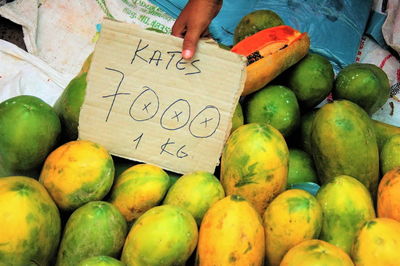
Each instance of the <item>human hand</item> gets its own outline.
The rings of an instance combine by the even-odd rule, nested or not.
[[[218,13],[222,5],[222,0],[189,0],[189,1],[178,17],[174,24],[172,28],[172,35],[179,37],[184,38],[182,49],[182,58],[189,60],[194,56],[196,50],[197,44],[200,38],[208,35],[208,27],[212,20]]]

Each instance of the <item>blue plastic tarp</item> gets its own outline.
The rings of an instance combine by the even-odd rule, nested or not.
[[[233,44],[233,33],[235,28],[243,16],[255,10],[268,9],[277,13],[284,21],[288,25],[298,30],[309,34],[311,41],[311,51],[318,53],[327,57],[333,64],[336,70],[344,66],[354,62],[361,38],[365,30],[369,15],[371,10],[372,0],[224,0],[221,10],[211,23],[209,29],[214,39],[223,44],[229,46]],[[153,3],[157,5],[170,15],[176,18],[187,3],[187,0],[149,0]]]

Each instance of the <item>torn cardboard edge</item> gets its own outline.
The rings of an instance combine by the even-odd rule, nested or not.
[[[219,162],[225,142],[230,133],[232,116],[244,87],[246,76],[246,58],[203,41],[199,42],[195,57],[190,61],[183,60],[181,56],[182,38],[145,30],[135,25],[104,18],[99,39],[96,45],[87,78],[88,82],[86,96],[80,113],[79,138],[93,141],[105,147],[112,155],[135,161],[156,165],[166,170],[183,174],[199,170],[213,173]]]

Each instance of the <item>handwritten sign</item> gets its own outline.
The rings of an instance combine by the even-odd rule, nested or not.
[[[198,170],[213,172],[218,164],[225,140],[229,133],[234,109],[242,91],[245,79],[245,62],[243,58],[233,53],[220,49],[217,45],[200,42],[195,58],[190,61],[184,60],[181,56],[182,39],[142,29],[134,25],[106,19],[103,24],[101,33],[95,49],[88,76],[88,84],[85,100],[80,113],[79,124],[79,138],[93,141],[106,147],[113,155],[156,165],[168,170],[183,174]]]

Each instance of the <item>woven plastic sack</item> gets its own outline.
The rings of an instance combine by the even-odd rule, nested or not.
[[[40,59],[24,51],[13,44],[0,39],[0,102],[15,96],[22,95],[32,95],[40,98],[44,101],[51,105],[53,105],[68,83],[69,81],[69,77],[61,74],[52,68],[46,63]]]
[[[130,23],[134,23],[145,28],[149,27],[158,29],[169,33],[175,20],[157,7],[146,0],[102,0],[90,1],[56,0],[47,1],[41,0],[16,0],[0,7],[0,15],[22,26],[24,37],[24,41],[28,52],[38,57],[49,64],[53,68],[62,73],[67,75],[71,78],[75,76],[79,71],[84,61],[93,50],[98,35],[101,28],[100,24],[104,16],[118,20]]]

